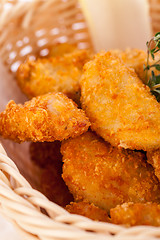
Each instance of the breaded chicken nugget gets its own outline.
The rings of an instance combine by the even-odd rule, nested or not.
[[[159,205],[156,203],[138,203],[128,202],[130,203],[125,203],[122,205],[120,205],[110,210],[111,222],[117,224],[123,224],[128,226],[145,225],[160,226],[160,205]]]
[[[62,142],[61,151],[64,163],[63,168],[63,174],[62,176],[69,189],[73,195],[76,201],[85,200],[95,204],[95,205],[108,211],[119,204],[130,201],[137,202],[145,202],[149,201],[160,202],[160,185],[157,178],[154,174],[153,169],[150,165],[146,163],[144,154],[140,152],[135,152],[131,150],[121,149],[112,146],[108,143],[99,138],[93,132],[88,132],[74,139],[69,139]]]
[[[160,106],[153,95],[151,95],[149,87],[143,84],[132,69],[127,68],[118,57],[116,57],[110,52],[95,55],[95,59],[85,64],[85,70],[81,82],[81,98],[82,106],[91,122],[91,128],[95,131],[107,141],[109,141],[112,145],[120,147],[141,150],[157,149],[160,145]]]
[[[93,204],[91,204],[87,202],[83,201],[81,202],[71,202],[70,205],[67,205],[66,208],[67,211],[72,214],[76,214],[84,216],[89,218],[93,220],[99,221],[108,222],[110,221],[107,212],[104,210],[99,208],[92,203]]]
[[[43,168],[44,167],[50,164],[54,164],[55,161],[60,161],[61,163],[62,157],[62,156],[60,152],[61,142],[59,141],[56,141],[52,142],[32,142],[29,147],[30,156],[31,160],[39,166]]]
[[[146,78],[146,73],[144,70],[144,66],[146,66],[147,62],[147,53],[144,51],[140,49],[133,49],[127,48],[127,49],[123,51],[118,49],[112,50],[111,49],[111,53],[120,58],[127,67],[132,68],[133,68],[138,76],[143,82],[144,83],[146,83],[147,79]],[[159,60],[160,54],[158,53],[155,54],[155,59],[149,59],[150,66],[151,65],[155,63],[155,62]],[[156,76],[157,75],[159,74],[159,71],[154,68],[154,72]],[[148,72],[148,79],[151,75],[152,67]]]
[[[61,140],[80,135],[87,130],[90,124],[85,114],[82,110],[77,108],[75,103],[70,99],[61,93],[50,93],[45,95],[34,98],[23,105],[14,103],[14,101],[10,101],[7,106],[5,111],[0,114],[0,135],[6,138],[19,142],[27,141],[40,142],[46,141],[50,142],[56,140]]]
[[[64,207],[72,201],[73,201],[73,197],[61,176],[62,172],[62,163],[58,158],[56,162],[56,160],[54,160],[54,163],[47,165],[42,171],[41,181],[42,193],[50,200],[63,207]]]
[[[147,160],[153,167],[155,171],[155,174],[158,178],[160,182],[160,149],[156,149],[158,150],[152,151],[147,152]]]
[[[53,45],[49,47],[49,56],[51,57],[64,56],[65,54],[70,53],[77,50],[77,48],[75,44],[63,43],[60,43]]]
[[[144,65],[146,65],[147,57],[147,53],[144,51],[140,49],[132,49],[128,48],[124,51],[120,50],[116,49],[117,50],[112,50],[111,52],[120,58],[125,64],[128,67],[134,68],[135,71],[139,78],[144,82],[145,82],[145,78]]]
[[[79,81],[81,77],[83,65],[90,59],[90,52],[86,50],[78,50],[72,53],[67,54],[62,57],[40,58],[36,60],[28,60],[24,63],[19,66],[17,73],[17,81],[23,93],[30,98],[48,93],[49,92],[62,92],[74,100],[78,102],[80,91]]]

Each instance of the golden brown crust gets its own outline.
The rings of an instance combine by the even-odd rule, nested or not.
[[[160,226],[160,205],[159,205],[155,203],[135,203],[129,202],[131,203],[125,203],[116,207],[115,208],[110,210],[111,220],[112,223],[119,224],[127,225],[128,226],[145,225]]]
[[[40,142],[48,141],[49,142],[56,140],[61,140],[80,135],[87,130],[90,124],[85,114],[82,110],[77,108],[74,102],[61,93],[50,93],[45,95],[34,98],[23,105],[14,103],[14,101],[10,101],[7,106],[5,111],[0,114],[0,135],[6,138],[19,142],[27,141]]]
[[[135,152],[130,150],[120,149],[112,146],[108,143],[99,138],[94,133],[88,132],[74,139],[70,139],[62,142],[61,151],[64,163],[63,168],[63,178],[69,189],[73,195],[76,201],[86,200],[95,205],[108,211],[111,208],[115,207],[116,205],[131,201],[136,202],[145,202],[149,201],[160,202],[160,186],[158,180],[154,174],[153,169],[150,165],[146,163],[144,154],[140,152]]]
[[[68,53],[72,53],[72,52],[77,50],[77,48],[75,44],[63,43],[59,43],[54,45],[49,46],[49,57],[52,57],[63,56]]]
[[[112,145],[125,148],[144,150],[149,150],[159,148],[160,144],[160,106],[155,97],[151,95],[149,88],[140,80],[132,69],[126,67],[119,58],[114,56],[111,52],[96,54],[95,59],[85,64],[85,71],[80,82],[81,88],[81,98],[82,106],[91,122],[91,128],[95,131],[107,141],[109,141]]]
[[[68,97],[78,101],[80,96],[80,90],[79,81],[81,77],[83,65],[90,59],[90,52],[85,50],[77,50],[72,53],[68,53],[61,57],[40,58],[34,61],[28,59],[25,63],[21,64],[17,72],[17,81],[23,93],[30,98],[48,93],[49,92],[62,92],[68,96]]]
[[[127,67],[132,68],[133,68],[138,76],[144,83],[147,81],[146,78],[146,73],[144,70],[144,66],[146,66],[147,62],[147,52],[144,51],[144,50],[133,48],[127,48],[127,49],[123,51],[118,49],[111,50],[111,53],[120,58]],[[155,63],[155,62],[159,60],[159,52],[155,54],[155,59],[149,59],[149,64],[151,65]],[[148,72],[148,79],[151,75],[152,69],[151,68]],[[159,71],[155,69],[154,70],[155,75],[158,75],[159,73]]]
[[[83,201],[81,202],[71,202],[68,206],[67,204],[66,209],[69,213],[74,214],[76,214],[84,216],[89,218],[93,220],[99,221],[108,222],[110,221],[108,215],[106,211],[97,207],[92,203],[93,204],[91,204],[87,202]]]
[[[146,65],[147,57],[147,53],[144,51],[140,49],[135,49],[127,48],[127,49],[123,51],[121,50],[115,49],[117,50],[112,50],[111,52],[120,58],[124,62],[127,67],[133,68],[140,79],[141,79],[144,83],[145,79],[144,65]]]

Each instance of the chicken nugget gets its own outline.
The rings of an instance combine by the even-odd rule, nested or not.
[[[67,204],[66,209],[69,213],[74,214],[76,214],[84,216],[89,218],[93,220],[99,221],[108,222],[110,221],[107,212],[104,210],[99,208],[92,203],[93,204],[91,204],[87,202],[83,201],[81,202],[71,202],[68,206]]]
[[[46,141],[50,142],[56,140],[61,140],[80,135],[87,130],[90,124],[88,119],[85,114],[82,110],[77,108],[75,103],[70,99],[67,98],[64,94],[60,93],[50,93],[45,95],[34,98],[23,105],[21,104],[17,104],[13,101],[9,102],[4,112],[0,113],[0,135],[6,138],[19,142],[29,141],[36,142],[42,142]]]
[[[29,147],[30,157],[32,161],[42,168],[50,164],[54,164],[55,161],[60,161],[61,163],[62,157],[62,156],[60,152],[61,142],[59,141],[56,141],[52,142],[32,142]]]
[[[156,150],[147,152],[147,160],[153,167],[155,171],[155,174],[158,178],[160,182],[160,149],[158,149]]]
[[[144,71],[144,68],[147,64],[147,52],[144,51],[140,49],[138,49],[132,48],[134,49],[127,48],[127,49],[123,51],[118,49],[112,50],[111,49],[111,53],[120,58],[127,67],[132,68],[133,68],[138,76],[143,82],[144,83],[146,83],[148,78],[151,76],[152,69],[148,70],[148,76],[146,76],[146,71]],[[155,55],[154,61],[153,59],[149,59],[149,64],[151,65],[155,63],[159,60],[160,54],[157,52]],[[159,71],[155,69],[154,70],[155,75],[159,75]]]
[[[79,79],[81,78],[83,65],[90,59],[90,52],[86,50],[78,50],[74,52],[60,57],[40,58],[36,60],[28,60],[24,63],[20,65],[17,71],[17,82],[23,93],[29,98],[45,94],[49,92],[62,92],[72,99],[77,102],[79,101],[80,93]]]
[[[61,152],[63,156],[64,165],[63,166],[63,178],[70,191],[73,195],[76,201],[86,200],[105,210],[109,211],[109,209],[125,202],[145,202],[149,201],[160,202],[160,185],[157,178],[154,174],[153,168],[145,160],[145,153],[137,152],[131,150],[113,147],[108,143],[91,132],[88,132],[74,139],[69,139],[62,142],[61,148]]]
[[[51,46],[49,46],[49,56],[52,57],[63,56],[68,53],[73,53],[71,52],[76,51],[78,50],[75,44],[63,43],[59,43]]]
[[[81,90],[81,98],[82,106],[90,120],[92,130],[96,131],[97,133],[114,146],[140,150],[145,150],[145,151],[159,148],[160,144],[160,106],[155,97],[151,94],[148,86],[144,85],[133,70],[125,66],[120,59],[110,52],[95,55],[95,59],[85,64],[84,70],[85,69],[81,82],[80,80]]]
[[[156,203],[149,203],[151,202],[145,203],[138,203],[128,202],[130,203],[125,203],[114,208],[110,210],[111,222],[117,224],[122,224],[128,226],[145,225],[160,226],[160,205],[159,205]]]
[[[115,49],[117,50],[112,50],[111,52],[120,58],[124,62],[127,67],[129,67],[133,68],[140,79],[144,82],[145,82],[145,78],[144,65],[146,65],[147,59],[147,53],[144,51],[140,49],[133,49],[127,48],[127,49],[123,51],[121,50]]]

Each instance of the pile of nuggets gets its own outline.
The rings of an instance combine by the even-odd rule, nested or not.
[[[79,50],[74,46],[67,44],[62,44],[51,47],[49,56],[45,58],[38,58],[33,61],[28,58],[25,63],[21,64],[17,72],[17,82],[22,91],[29,99],[24,105],[10,101],[0,116],[0,136],[18,142],[31,141],[30,152],[32,160],[37,163],[43,170],[41,182],[42,190],[47,197],[65,208],[71,213],[79,214],[95,220],[130,226],[139,225],[147,225],[160,226],[160,105],[150,91],[149,87],[144,84],[145,74],[142,67],[146,62],[147,55],[144,51],[136,49],[128,49],[124,51],[114,50],[99,53],[95,55],[90,50]]]

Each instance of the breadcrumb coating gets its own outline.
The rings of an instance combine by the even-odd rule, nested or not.
[[[132,69],[126,67],[119,58],[110,52],[97,54],[93,60],[85,64],[83,77],[80,82],[81,88],[81,98],[82,106],[90,120],[92,130],[96,131],[101,136],[107,141],[109,141],[113,146],[141,150],[145,150],[145,151],[159,148],[160,144],[160,106],[155,97],[151,95],[149,87],[143,84]]]
[[[86,131],[90,125],[89,121],[85,114],[82,110],[77,108],[75,103],[70,99],[67,98],[64,94],[60,93],[50,93],[45,95],[34,98],[23,105],[21,104],[16,104],[13,100],[9,102],[4,112],[0,113],[0,135],[6,138],[19,142],[29,141],[36,142],[42,142],[46,141],[50,142],[56,140],[61,140],[80,135]]]
[[[151,75],[151,73],[153,69],[148,70],[148,77],[146,75],[146,71],[144,71],[144,66],[146,66],[147,62],[147,52],[144,51],[144,50],[133,48],[128,48],[124,50],[125,51],[117,49],[111,50],[111,53],[120,58],[125,65],[130,68],[133,68],[138,76],[143,82],[144,84],[147,80],[146,81],[146,76],[148,79]],[[158,51],[155,55],[155,56],[154,60],[149,58],[149,64],[151,65],[158,61],[160,56],[159,52]],[[159,74],[159,71],[154,68],[154,72],[156,76],[157,75]]]
[[[141,79],[144,83],[145,79],[144,65],[146,65],[147,57],[147,53],[144,51],[140,49],[134,49],[136,48],[130,49],[132,48],[127,48],[127,49],[123,51],[118,49],[112,50],[111,52],[120,58],[124,62],[127,67],[129,67],[133,68],[140,79]]]
[[[19,66],[17,73],[17,82],[23,93],[29,98],[42,95],[51,92],[62,92],[77,102],[78,102],[80,95],[80,90],[79,81],[81,77],[83,65],[90,59],[90,52],[86,50],[77,50],[73,52],[64,55],[64,56],[44,58],[40,58],[36,60],[28,60],[24,63]]]
[[[52,57],[63,56],[68,53],[72,53],[73,51],[77,51],[77,48],[75,44],[63,43],[59,43],[57,44],[51,45],[49,48],[49,57]]]
[[[115,207],[119,204],[130,201],[135,202],[145,202],[149,201],[158,202],[160,201],[160,185],[157,178],[154,174],[153,168],[145,162],[145,154],[131,150],[121,149],[112,146],[91,132],[88,132],[74,139],[69,139],[62,142],[61,148],[61,152],[63,156],[63,178],[70,191],[73,195],[76,201],[86,200],[105,210],[109,211],[109,209]]]
[[[83,201],[81,202],[71,202],[68,206],[67,204],[66,209],[69,213],[74,214],[76,214],[84,216],[96,221],[110,222],[107,212],[104,210],[99,208],[92,203],[93,204],[91,204],[87,202]]]
[[[160,205],[159,205],[156,203],[138,203],[128,202],[130,203],[125,203],[114,208],[110,210],[111,220],[112,223],[118,224],[122,224],[128,226],[145,225],[160,226]]]

